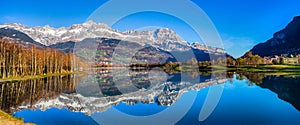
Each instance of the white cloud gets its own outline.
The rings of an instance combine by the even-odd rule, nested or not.
[[[237,37],[225,35],[223,35],[222,38],[224,47],[228,54],[229,53],[231,55],[236,58],[241,56],[246,52],[248,51],[256,45],[255,40],[251,39],[252,38],[242,37]]]

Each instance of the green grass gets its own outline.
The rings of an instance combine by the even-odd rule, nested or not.
[[[15,82],[28,80],[35,79],[39,79],[53,76],[66,75],[78,73],[79,72],[66,72],[64,73],[59,73],[45,74],[39,75],[29,76],[25,76],[21,77],[21,76],[16,77],[12,77],[1,79],[0,78],[0,82]]]
[[[259,66],[257,67],[262,68],[277,69],[300,69],[300,65],[261,65],[263,66]]]
[[[290,65],[256,65],[258,66],[251,65],[247,65],[237,66],[235,67],[237,71],[242,71],[259,72],[277,72],[275,71],[280,72],[300,72],[300,65],[294,65],[288,64]]]
[[[286,65],[250,65],[232,66],[215,65],[207,66],[203,66],[198,68],[203,71],[207,70],[207,71],[211,70],[217,72],[229,72],[242,71],[246,72],[263,73],[273,73],[271,74],[277,73],[278,75],[278,72],[282,74],[282,75],[287,74],[291,74],[296,75],[300,74],[300,65],[284,64]],[[184,66],[179,66],[179,68],[180,70],[185,69],[183,70],[188,71],[189,69],[196,68],[194,67]]]

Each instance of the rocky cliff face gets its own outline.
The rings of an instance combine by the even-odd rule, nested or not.
[[[273,56],[277,55],[279,56],[285,54],[292,54],[297,55],[295,54],[300,54],[300,16],[297,16],[283,29],[275,33],[271,39],[264,43],[261,43],[253,47],[253,49],[249,50],[253,52],[253,54],[257,54],[263,57],[268,56]]]

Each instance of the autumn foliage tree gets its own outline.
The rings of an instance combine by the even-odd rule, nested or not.
[[[72,54],[70,54],[62,53],[56,50],[47,48],[45,49],[35,48],[37,47],[33,46],[29,48],[25,48],[19,44],[13,41],[9,41],[8,39],[4,38],[0,39],[0,78],[4,78],[30,76],[46,74],[61,73],[69,72],[72,71],[72,61],[73,57]]]
[[[240,65],[244,64],[245,65],[255,65],[262,64],[263,58],[258,55],[253,55],[252,52],[247,52],[243,58],[238,58],[237,60],[237,64]]]

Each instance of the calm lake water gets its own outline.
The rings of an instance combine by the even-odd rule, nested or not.
[[[243,73],[219,73],[197,72],[173,73],[166,73],[159,70],[145,70],[99,70],[83,75],[76,75],[58,76],[41,79],[10,83],[1,83],[0,99],[1,109],[17,117],[24,118],[25,122],[32,122],[41,125],[71,125],[82,124],[86,125],[109,124],[174,124],[181,125],[206,124],[300,124],[300,76],[286,76],[267,74]],[[206,120],[199,122],[199,115],[209,92],[213,90],[213,87],[224,87],[223,92],[220,88],[217,93],[223,93],[216,107]]]

